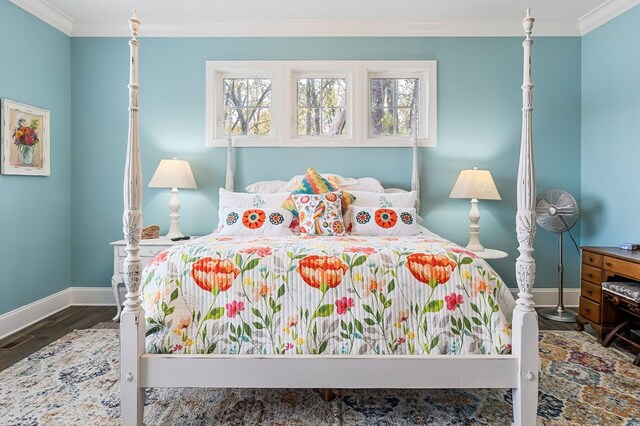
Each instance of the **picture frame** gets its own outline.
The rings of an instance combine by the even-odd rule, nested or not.
[[[47,110],[6,99],[1,99],[0,105],[1,173],[6,175],[50,176],[50,112]]]

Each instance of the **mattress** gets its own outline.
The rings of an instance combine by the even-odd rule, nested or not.
[[[511,347],[510,319],[515,302],[504,282],[487,263],[470,252],[436,235],[426,232],[419,235],[407,237],[227,237],[214,234],[170,249],[156,256],[145,268],[142,279],[143,303],[146,320],[146,349],[148,353],[197,354],[364,354],[371,355],[402,354],[509,354]]]

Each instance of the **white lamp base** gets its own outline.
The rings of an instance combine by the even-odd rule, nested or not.
[[[169,203],[170,215],[170,226],[168,234],[167,233],[166,238],[178,238],[184,236],[180,230],[180,213],[179,215],[180,204],[178,196],[178,188],[172,188],[171,195]]]
[[[479,227],[480,213],[477,205],[479,200],[475,199],[471,199],[471,208],[469,214],[469,218],[471,223],[469,227],[470,229],[470,237],[468,245],[466,247],[469,251],[480,252],[484,251],[484,248],[481,244],[479,240],[479,233],[480,225]]]

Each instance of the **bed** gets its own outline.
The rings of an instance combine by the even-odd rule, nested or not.
[[[532,256],[535,231],[535,186],[531,130],[532,99],[531,54],[533,20],[528,11],[525,20],[522,131],[517,193],[516,231],[520,254],[516,261],[516,276],[519,292],[515,304],[503,280],[482,259],[421,227],[419,234],[404,238],[355,236],[333,237],[233,237],[218,233],[166,251],[151,261],[144,272],[138,255],[142,218],[142,184],[138,128],[138,18],[131,17],[128,150],[125,171],[123,228],[127,245],[124,279],[127,291],[121,322],[121,418],[124,425],[143,424],[144,389],[150,387],[417,388],[512,388],[514,425],[535,425],[539,371],[537,318],[531,292],[535,278],[535,262]],[[414,141],[412,189],[420,189],[417,168],[418,148]],[[226,189],[234,189],[229,146]]]

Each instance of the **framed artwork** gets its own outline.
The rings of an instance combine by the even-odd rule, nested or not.
[[[7,175],[27,175],[50,176],[50,111],[12,101],[7,99],[1,99],[1,127],[0,131],[2,144],[1,149],[1,173]]]

